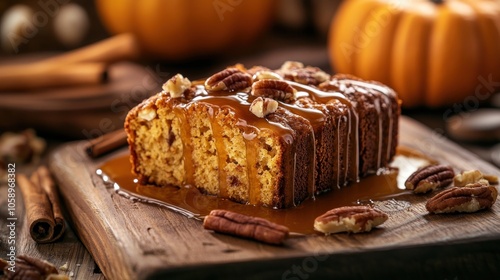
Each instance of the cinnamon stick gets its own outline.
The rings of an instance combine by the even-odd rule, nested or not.
[[[120,34],[93,44],[36,62],[28,64],[12,65],[0,65],[0,91],[17,90],[36,89],[44,87],[65,86],[91,84],[99,84],[106,80],[106,68],[111,64],[119,61],[130,60],[134,60],[140,57],[141,50],[135,36],[131,34]]]
[[[31,67],[14,67],[7,71],[3,71],[0,67],[0,91],[6,91],[29,90],[52,87],[88,85],[95,84],[100,84],[106,82],[107,78],[107,66],[105,63],[91,62],[89,63],[82,63],[63,65],[56,67],[43,64],[37,65],[36,64]]]
[[[34,184],[25,176],[21,174],[18,177],[18,184],[21,190],[23,196],[27,218],[29,224],[30,234],[35,241],[39,243],[45,243],[50,242],[50,240],[53,235],[55,224],[52,210],[50,206],[50,202],[45,192],[38,185]]]
[[[127,144],[127,135],[123,128],[115,131],[105,134],[97,138],[90,140],[90,143],[86,146],[85,151],[90,157],[95,158],[117,149]]]
[[[41,186],[45,193],[46,193],[51,205],[55,224],[52,240],[56,240],[60,238],[65,231],[65,223],[63,214],[61,206],[62,206],[61,202],[59,198],[58,191],[55,183],[50,172],[47,167],[42,165],[32,174],[31,179],[32,182]]]
[[[53,181],[46,167],[39,167],[33,174],[30,179],[21,173],[18,177],[18,182],[24,201],[31,237],[38,243],[47,243],[55,241],[61,237],[65,230],[65,224],[61,209],[60,201],[57,195],[57,190]]]
[[[140,57],[141,52],[139,44],[135,36],[129,33],[123,33],[84,47],[47,59],[39,63],[47,63],[55,65],[69,64],[91,62],[102,62],[108,64],[125,60],[134,60]]]

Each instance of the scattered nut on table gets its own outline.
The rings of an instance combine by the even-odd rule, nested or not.
[[[372,228],[380,225],[386,221],[389,217],[383,212],[368,206],[345,206],[343,207],[335,208],[328,211],[314,220],[314,229],[320,232],[327,234],[342,232],[350,232],[354,233],[363,232],[369,232]]]
[[[458,187],[462,187],[468,184],[474,183],[483,180],[490,184],[497,184],[498,182],[498,177],[494,175],[487,174],[483,174],[481,171],[477,170],[468,170],[460,173],[456,175],[453,179],[454,186]]]
[[[287,227],[274,223],[262,218],[248,216],[226,210],[220,210],[216,209],[211,211],[209,215],[206,216],[203,223],[203,227],[208,230],[212,230],[216,232],[228,234],[235,236],[257,240],[265,243],[277,245],[282,244],[285,239],[289,236],[289,230]]]
[[[455,212],[470,213],[489,208],[495,203],[498,195],[498,191],[495,187],[488,184],[484,184],[483,182],[475,182],[477,183],[468,184],[463,187],[453,187],[445,190],[439,193],[427,201],[426,208],[430,213],[440,214],[441,213],[453,213]]]
[[[452,167],[447,165],[430,165],[419,169],[409,176],[405,183],[406,189],[413,190],[414,193],[426,193],[435,190],[435,189],[445,187],[451,184],[455,175],[454,171]]]

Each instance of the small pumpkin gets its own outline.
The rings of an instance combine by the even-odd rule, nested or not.
[[[491,84],[500,85],[500,1],[492,0],[414,0],[410,1],[394,0],[346,0],[339,9],[331,24],[328,45],[331,63],[336,71],[353,74],[365,79],[376,80],[391,86],[399,93],[405,107],[426,106],[435,107],[467,102],[467,98],[475,94],[480,101],[492,94]],[[486,81],[490,85],[480,87]]]
[[[135,34],[144,50],[151,55],[170,60],[178,60],[217,53],[234,48],[239,48],[251,44],[266,29],[272,18],[274,5],[274,1],[264,0],[254,0],[250,1],[236,0],[138,0],[96,0],[96,7],[105,26],[113,33],[131,32]]]

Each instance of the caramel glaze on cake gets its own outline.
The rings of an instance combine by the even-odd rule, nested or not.
[[[400,102],[393,90],[377,82],[366,82],[354,77],[345,75],[330,76],[317,68],[303,65],[297,62],[286,62],[279,70],[272,70],[262,67],[247,69],[240,65],[223,70],[205,81],[192,82],[178,74],[165,84],[163,91],[144,101],[129,112],[125,123],[131,155],[132,171],[142,184],[186,186],[193,186],[205,193],[239,202],[278,208],[292,207],[311,197],[349,184],[386,167],[396,152]],[[275,96],[278,106],[263,116],[259,116],[250,110],[252,103],[259,101],[252,87],[259,81],[267,79],[278,80],[287,84],[294,90],[292,98],[284,99],[285,94]],[[218,78],[225,78],[224,83],[212,84]]]

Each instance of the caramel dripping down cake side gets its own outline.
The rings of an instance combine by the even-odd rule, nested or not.
[[[280,69],[272,70],[262,67],[245,68],[240,65],[229,67],[213,75],[208,80],[192,82],[178,74],[165,83],[163,91],[144,101],[129,112],[125,122],[131,156],[132,170],[142,184],[183,186],[192,185],[204,193],[230,199],[234,201],[277,208],[292,207],[313,196],[346,185],[387,166],[395,153],[400,105],[395,93],[387,87],[377,83],[365,82],[350,76],[331,76],[317,68],[303,65],[297,62],[286,62]]]
[[[393,90],[377,82],[367,82],[350,75],[336,75],[329,80],[319,85],[320,89],[330,92],[335,91],[342,92],[355,106],[359,121],[359,171],[361,177],[375,173],[383,167],[387,167],[395,153],[397,145],[398,127],[398,121],[400,113],[400,102],[397,98]]]

